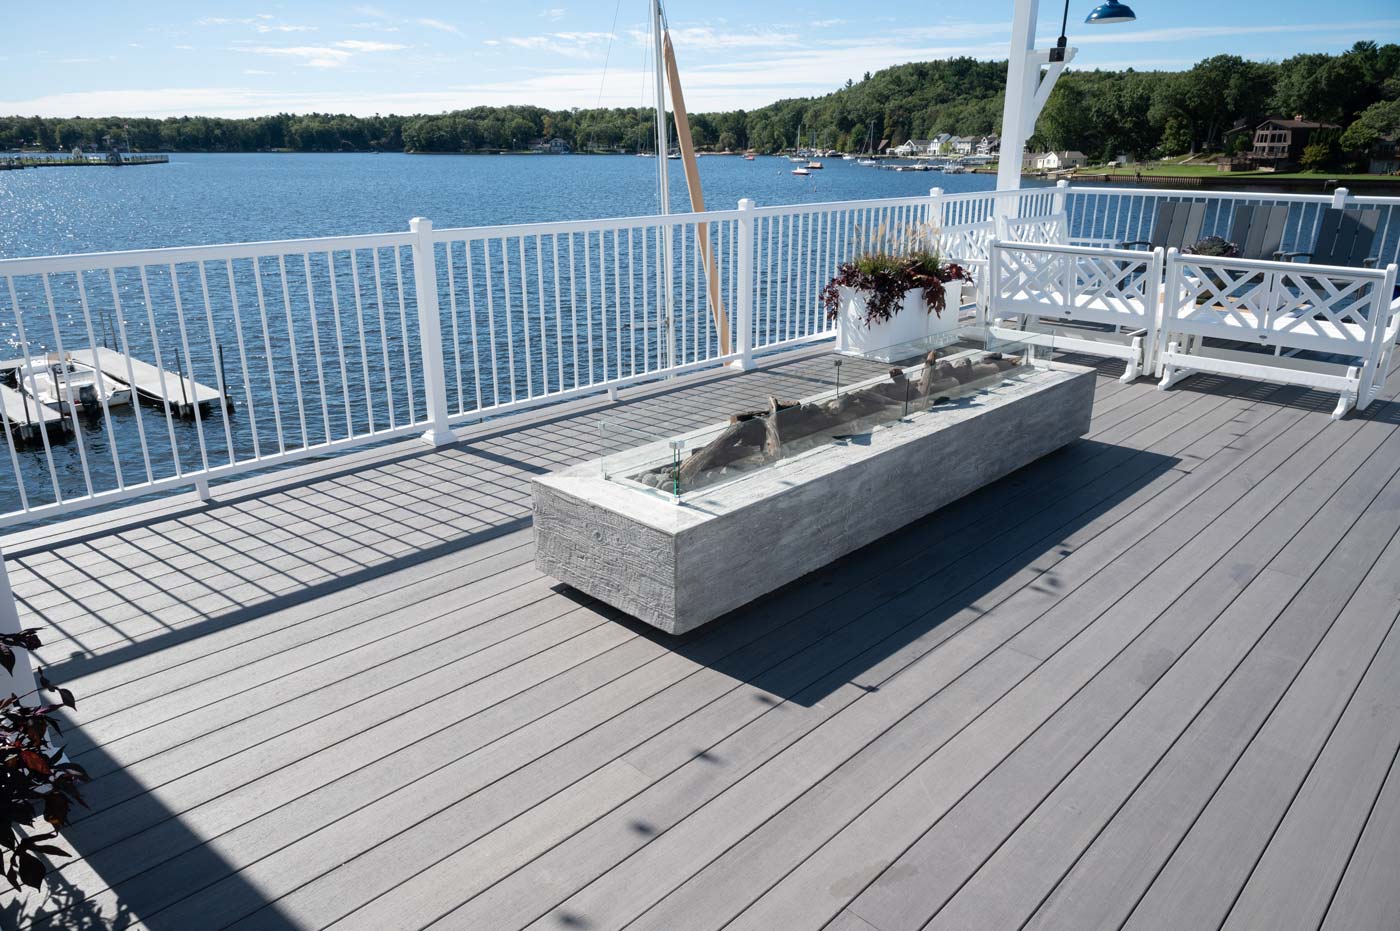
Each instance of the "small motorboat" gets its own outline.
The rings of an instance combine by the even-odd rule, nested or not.
[[[755,156],[751,153],[746,153],[743,157],[744,160],[749,161],[755,161]]]
[[[73,361],[71,355],[62,358],[50,353],[42,363],[35,362],[17,372],[21,390],[45,406],[61,412],[69,412],[69,400],[79,413],[100,414],[105,401],[107,407],[125,406],[131,404],[132,394],[129,386],[104,378],[99,382],[98,373],[92,367]]]
[[[878,167],[878,162],[873,159],[860,159],[856,163],[861,166],[872,167]]]
[[[823,164],[819,161],[812,160],[814,161],[809,161],[805,167],[814,170],[819,170],[824,168]]]
[[[811,174],[811,171],[806,167],[799,167],[792,169],[791,174],[802,176],[807,176]]]
[[[967,170],[964,166],[956,164],[948,164],[943,168],[944,174],[957,174],[966,173]]]

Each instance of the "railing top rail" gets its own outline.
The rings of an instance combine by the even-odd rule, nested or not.
[[[548,221],[468,227],[448,227],[432,229],[431,237],[434,242],[454,242],[563,233],[592,232],[597,230],[630,229],[660,226],[679,226],[702,222],[718,222],[754,213],[734,209],[699,213],[681,213],[665,215],[648,215],[557,221]]]
[[[1394,196],[1370,195],[1349,195],[1347,199],[1347,206],[1400,206],[1400,197]]]
[[[1205,256],[1179,252],[1173,248],[1167,254],[1168,263],[1187,263],[1198,266],[1270,272],[1284,271],[1295,274],[1331,278],[1346,278],[1381,281],[1385,279],[1389,269],[1395,268],[1394,264],[1379,268],[1328,265],[1230,257]]]
[[[410,245],[414,235],[406,231],[389,233],[172,247],[150,249],[26,257],[0,258],[0,276],[15,276],[197,262]]]
[[[803,204],[772,205],[745,210],[731,209],[684,213],[560,221],[548,221],[473,227],[450,227],[432,230],[432,237],[436,242],[493,239],[511,237],[586,232],[602,230],[647,228],[661,226],[681,226],[699,223],[712,223],[747,218],[881,207],[915,206],[930,202],[927,194],[906,197],[849,200]]]
[[[951,202],[969,200],[1008,198],[1024,196],[1053,195],[1060,190],[1054,186],[1041,186],[1039,187],[946,193],[942,195],[942,200]]]
[[[1189,199],[1205,198],[1228,199],[1263,199],[1286,202],[1331,204],[1333,197],[1329,194],[1299,194],[1202,189],[1198,188],[1184,189],[1138,187],[1117,187],[1077,185],[1071,185],[1066,189],[1069,194],[1147,196],[1168,196]],[[1400,203],[1400,198],[1391,198],[1395,202]]]

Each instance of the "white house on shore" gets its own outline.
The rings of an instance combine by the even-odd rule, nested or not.
[[[1031,157],[1030,167],[1039,171],[1056,171],[1082,167],[1087,164],[1087,158],[1082,152],[1075,150],[1043,153]]]

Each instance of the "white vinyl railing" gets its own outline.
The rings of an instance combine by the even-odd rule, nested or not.
[[[838,265],[890,231],[939,220],[938,198],[922,197],[786,207],[754,207],[694,214],[440,230],[423,218],[392,234],[0,260],[0,334],[11,348],[0,361],[0,527],[65,514],[76,509],[193,486],[206,498],[210,481],[370,442],[420,433],[431,443],[447,442],[452,425],[724,363],[748,367],[755,353],[780,351],[832,336],[819,296]]]
[[[1367,208],[1381,211],[1372,251],[1381,267],[1400,260],[1400,197],[1357,196],[1341,186],[1329,194],[1315,195],[1197,190],[1176,190],[1075,186],[1061,182],[1073,242],[1111,246],[1148,239],[1161,202],[1197,203],[1204,206],[1204,221],[1201,236],[1217,235],[1229,239],[1235,208],[1242,206],[1284,206],[1287,211],[1281,251],[1290,252],[1311,250],[1327,208]]]
[[[192,486],[208,496],[208,482],[366,443],[420,433],[431,443],[447,442],[453,425],[725,363],[746,369],[756,353],[784,351],[834,335],[819,296],[838,266],[874,243],[897,241],[907,230],[938,228],[943,251],[986,278],[989,245],[1011,218],[1067,225],[1072,243],[1142,239],[1161,199],[1207,200],[1214,205],[1206,230],[1229,222],[1230,207],[1239,203],[1289,203],[1292,246],[1308,247],[1325,206],[1366,205],[1385,210],[1378,241],[1392,260],[1400,232],[1400,199],[1130,191],[1060,185],[1028,189],[772,207],[741,201],[738,209],[692,214],[438,230],[421,218],[402,233],[0,260],[0,333],[11,349],[0,357],[0,527],[63,514],[77,509]],[[121,403],[130,384],[139,396]]]

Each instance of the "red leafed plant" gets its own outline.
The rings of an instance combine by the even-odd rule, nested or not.
[[[52,843],[58,830],[67,824],[73,802],[86,806],[77,787],[89,778],[81,766],[66,759],[63,748],[54,746],[49,734],[60,735],[62,731],[53,713],[61,707],[77,708],[71,691],[51,684],[40,669],[38,676],[40,688],[23,696],[12,694],[0,700],[0,804],[4,810],[5,825],[0,826],[0,871],[16,890],[26,886],[42,888],[49,867],[39,855],[70,856],[68,852]],[[0,633],[0,666],[13,676],[16,649],[33,650],[41,645],[35,628],[13,633]],[[42,692],[50,692],[58,696],[61,704],[25,705],[24,700]],[[42,820],[44,827],[34,828]]]
[[[933,234],[917,230],[898,237],[876,232],[877,247],[841,264],[837,273],[823,289],[821,299],[830,320],[839,317],[843,288],[862,292],[865,300],[865,326],[888,321],[901,309],[905,296],[916,288],[921,288],[929,310],[940,316],[946,305],[945,284],[954,281],[972,282],[970,271],[960,264],[943,259],[937,251],[922,243],[930,241]]]

